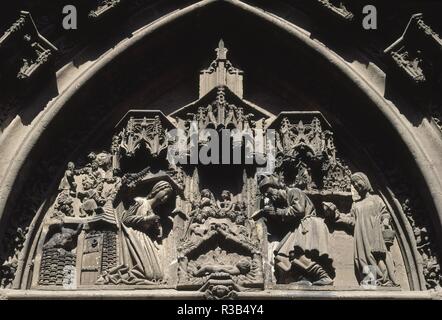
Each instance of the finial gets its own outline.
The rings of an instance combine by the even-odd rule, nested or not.
[[[215,51],[217,52],[217,59],[220,60],[226,60],[227,58],[227,53],[228,49],[224,47],[224,41],[221,39],[219,42],[218,47]]]
[[[216,51],[216,59],[212,61],[209,68],[205,69],[200,72],[200,92],[199,94],[200,98],[207,94],[213,89],[217,87],[223,86],[227,88],[236,95],[241,98],[243,97],[243,72],[237,68],[233,67],[227,59],[227,54],[228,50],[225,46],[224,42],[221,38],[215,51]]]

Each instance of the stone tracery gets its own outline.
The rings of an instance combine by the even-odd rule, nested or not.
[[[278,128],[278,154],[277,173],[288,185],[302,189],[310,197],[320,199],[325,195],[351,202],[350,185],[351,170],[339,158],[333,139],[333,133],[319,113],[302,114],[292,113],[279,115],[270,125],[266,125],[267,116],[247,105],[247,111],[228,102],[225,93],[232,94],[229,84],[215,87],[206,94],[216,93],[215,108],[200,106],[198,101],[188,108],[199,110],[197,114],[181,111],[170,116],[175,123],[160,113],[137,111],[122,119],[120,132],[116,132],[109,151],[88,154],[89,163],[79,169],[70,161],[60,183],[57,197],[44,222],[48,228],[43,237],[47,240],[35,255],[41,255],[42,263],[35,266],[35,286],[62,285],[59,280],[50,280],[54,275],[45,273],[48,266],[57,265],[57,259],[45,259],[51,241],[49,228],[55,222],[77,227],[85,223],[89,226],[79,234],[77,247],[69,251],[70,265],[76,267],[79,273],[77,285],[171,285],[171,278],[177,277],[177,288],[184,290],[205,290],[214,286],[223,286],[232,291],[239,291],[251,288],[257,290],[264,288],[268,283],[280,281],[265,278],[264,264],[274,264],[272,255],[263,261],[263,245],[265,236],[258,234],[257,225],[266,228],[267,221],[263,219],[257,222],[252,219],[251,213],[259,209],[266,200],[257,190],[257,180],[254,175],[244,171],[245,177],[240,177],[244,186],[239,194],[226,190],[216,196],[208,189],[199,190],[198,165],[194,174],[189,174],[174,166],[164,167],[161,172],[148,167],[137,173],[121,170],[120,161],[133,156],[141,148],[146,148],[154,160],[163,157],[168,144],[166,137],[167,130],[191,120],[196,120],[201,129],[210,127],[218,129],[231,127],[241,129],[256,127],[258,121],[262,128]],[[131,210],[129,204],[140,190],[147,196],[147,186],[159,181],[168,182],[177,197],[166,215],[172,216],[172,212],[178,213],[173,219],[172,234],[160,234],[162,243],[158,243],[159,263],[165,265],[177,257],[178,265],[176,275],[168,269],[163,281],[139,280],[143,272],[136,263],[131,268],[121,264],[121,223],[119,216]],[[218,51],[218,59],[226,59],[224,46],[221,42]],[[93,266],[91,261],[99,256],[99,265]],[[189,192],[195,194],[193,199],[188,198]],[[176,251],[171,251],[167,248],[176,247]],[[106,258],[110,251],[112,258]],[[54,278],[61,279],[58,273]],[[297,281],[287,280],[290,284]],[[73,262],[73,258],[82,262]]]

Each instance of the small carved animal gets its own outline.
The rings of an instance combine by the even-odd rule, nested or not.
[[[44,246],[45,249],[54,248],[61,248],[69,251],[73,249],[76,238],[80,232],[82,228],[82,225],[79,225],[79,226],[76,230],[68,228],[61,228],[60,232],[54,234]]]

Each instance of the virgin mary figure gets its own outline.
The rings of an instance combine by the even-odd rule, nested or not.
[[[161,238],[162,234],[162,229],[159,221],[160,217],[156,214],[158,207],[165,203],[172,196],[173,189],[169,182],[163,181],[156,183],[146,198],[141,197],[135,198],[135,204],[122,214],[120,219],[122,231],[121,246],[122,250],[121,254],[123,263],[111,269],[104,273],[99,281],[100,283],[127,284],[157,284],[162,283],[164,276],[164,272],[159,255],[159,249],[156,240]]]

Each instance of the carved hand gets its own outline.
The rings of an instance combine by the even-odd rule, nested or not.
[[[270,215],[274,215],[275,213],[275,208],[272,206],[264,206],[264,208],[262,210],[264,214]]]
[[[337,219],[339,215],[336,205],[330,202],[322,202],[323,208],[325,213],[330,217],[334,219]]]
[[[157,215],[152,215],[145,217],[145,221],[151,223],[155,223],[159,221],[160,217]]]
[[[143,219],[139,222],[140,224],[139,226],[143,228],[145,230],[149,229],[152,225],[157,225],[158,223],[159,217],[156,215],[150,215],[152,216],[142,217],[139,218]]]
[[[251,215],[251,217],[250,218],[254,220],[257,220],[261,218],[263,214],[263,210],[261,209],[256,211]]]
[[[178,215],[182,218],[186,220],[188,219],[188,217],[184,212],[183,210],[179,208],[175,208],[172,212],[171,215],[173,216]]]

